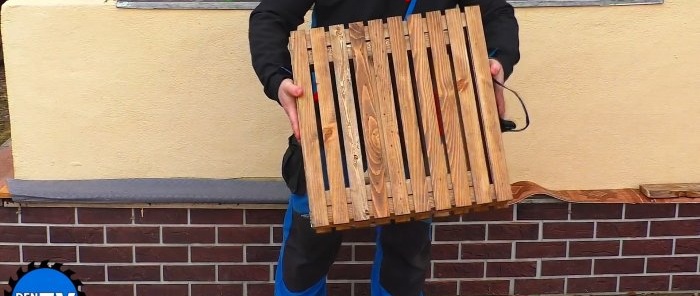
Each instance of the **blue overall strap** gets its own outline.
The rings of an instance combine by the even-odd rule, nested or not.
[[[404,20],[407,20],[410,15],[413,14],[414,8],[415,10],[415,5],[417,1],[418,0],[411,0],[404,16]]]

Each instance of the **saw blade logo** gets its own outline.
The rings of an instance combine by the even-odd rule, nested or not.
[[[8,282],[12,290],[10,291],[4,291],[4,296],[86,296],[86,294],[78,290],[79,286],[83,286],[82,281],[70,279],[74,272],[70,270],[61,271],[62,263],[55,263],[49,267],[48,261],[42,261],[38,267],[32,262],[29,264],[26,272],[20,267],[17,271],[17,279],[10,278]]]

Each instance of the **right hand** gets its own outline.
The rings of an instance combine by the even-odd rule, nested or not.
[[[289,119],[292,129],[297,141],[300,141],[300,134],[296,101],[299,97],[303,95],[303,89],[293,83],[292,79],[287,78],[282,81],[279,87],[278,92],[279,103],[283,108]]]

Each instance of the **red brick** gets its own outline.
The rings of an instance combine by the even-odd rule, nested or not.
[[[331,268],[328,274],[328,279],[360,280],[365,280],[369,278],[371,271],[371,264],[334,264]]]
[[[643,240],[627,240],[623,241],[622,250],[622,255],[626,256],[633,255],[668,255],[672,254],[673,246],[673,239],[645,239]]]
[[[585,257],[608,256],[618,256],[620,248],[620,241],[571,241],[569,244],[569,257]]]
[[[513,221],[513,206],[509,207],[483,211],[469,213],[462,216],[462,221]]]
[[[676,291],[696,291],[700,290],[700,275],[673,275],[672,282],[671,290]]]
[[[158,227],[107,227],[106,231],[107,233],[107,243],[127,244],[140,243],[160,243],[160,231]]]
[[[603,219],[622,219],[622,212],[623,204],[610,204],[588,203],[572,203],[571,206],[571,220],[586,219],[596,220]]]
[[[700,203],[684,203],[682,204],[678,204],[679,209],[678,210],[678,216],[681,217],[700,217]]]
[[[136,262],[188,262],[188,251],[187,247],[139,247],[137,246],[135,250],[135,256]]]
[[[188,224],[188,216],[187,209],[165,208],[161,209],[157,208],[148,208],[140,210],[135,210],[135,222],[138,224]]]
[[[133,284],[102,284],[90,283],[82,287],[82,291],[87,295],[112,296],[134,296]]]
[[[485,240],[485,225],[435,225],[435,231],[434,235],[436,241],[462,241],[469,240],[467,241],[481,240]]]
[[[174,265],[164,265],[163,268],[163,277],[164,281],[209,281],[214,282],[216,275],[215,265],[184,265],[180,266]]]
[[[361,283],[357,282],[355,283],[354,284],[354,295],[352,296],[371,296],[370,289],[370,284],[368,283]]]
[[[625,219],[636,219],[659,218],[671,218],[675,217],[676,213],[676,204],[625,204]]]
[[[247,295],[250,296],[256,296],[273,295],[274,293],[274,284],[259,284],[247,283]]]
[[[431,258],[434,260],[455,260],[459,258],[459,244],[434,244],[431,248]]]
[[[108,281],[161,281],[161,273],[160,266],[154,265],[129,265],[125,266],[108,266]]]
[[[691,272],[696,272],[698,264],[698,257],[696,256],[694,257],[665,257],[647,258],[647,273],[668,273]]]
[[[512,247],[511,243],[462,243],[461,258],[464,259],[506,259],[511,258],[511,251]]]
[[[651,221],[650,236],[697,236],[700,232],[700,219],[696,219],[694,220],[682,220],[660,221]]]
[[[562,241],[558,241],[554,242],[516,242],[516,258],[536,258],[559,257],[566,257],[566,242]]]
[[[280,209],[279,210],[267,209],[245,209],[245,224],[282,224],[284,219],[285,211]]]
[[[218,243],[270,243],[270,227],[219,227],[218,230]]]
[[[246,246],[246,262],[275,262],[279,259],[280,247],[278,246]]]
[[[219,265],[218,270],[219,275],[218,280],[221,281],[270,281],[270,267],[267,265]]]
[[[433,277],[436,278],[480,278],[484,276],[484,266],[483,262],[463,263],[447,263],[435,262],[433,270]]]
[[[212,224],[216,225],[231,224],[243,224],[243,209],[190,209],[190,224]]]
[[[423,291],[426,296],[433,296],[458,295],[457,293],[458,281],[426,281]]]
[[[328,283],[327,286],[328,295],[339,296],[352,296],[352,284],[348,283]]]
[[[343,261],[353,261],[352,255],[353,257],[352,250],[353,246],[349,245],[342,245],[340,248],[336,257],[336,262]]]
[[[564,279],[515,279],[515,287],[514,285],[515,294],[560,294],[564,292]]]
[[[0,262],[20,262],[19,250],[19,246],[0,246]]]
[[[646,291],[669,291],[670,276],[620,276],[619,291],[624,292],[631,291],[629,292]]]
[[[209,295],[216,296],[220,295],[233,296],[243,296],[243,284],[192,284],[191,288],[192,290],[192,295]],[[272,295],[272,291],[268,294],[259,294],[253,293],[249,291],[248,295]]]
[[[187,284],[137,284],[136,289],[138,295],[157,295],[180,296],[189,296],[189,289]]]
[[[676,239],[675,254],[700,254],[700,238],[680,238]]]
[[[133,209],[119,208],[78,208],[78,224],[132,224],[133,213]]]
[[[591,293],[614,292],[617,290],[617,277],[593,277],[589,278],[587,277],[585,278],[569,278],[567,281],[567,287],[566,292],[567,294],[576,293]]]
[[[517,214],[517,220],[568,220],[568,203],[531,203],[529,204],[518,204],[516,208]]]
[[[533,261],[528,261],[526,262],[487,262],[486,271],[486,277],[534,277],[536,274],[537,263]]]
[[[71,270],[76,273],[73,277],[75,279],[79,279],[84,282],[91,281],[96,282],[100,282],[105,281],[105,267],[101,265],[96,266],[92,265],[79,265],[67,264],[63,266],[62,270]]]
[[[90,243],[95,244],[100,243],[104,243],[104,229],[101,227],[60,227],[50,226],[50,239],[51,243]]]
[[[0,226],[0,242],[23,243],[47,243],[47,231],[46,227],[42,226]]]
[[[543,238],[548,239],[560,239],[583,238],[593,238],[594,222],[558,222],[554,223],[543,223]]]
[[[25,262],[32,261],[38,261],[49,260],[52,262],[59,262],[63,263],[68,262],[76,262],[76,247],[70,246],[63,246],[59,247],[55,246],[22,246],[23,258]]]
[[[644,273],[644,258],[625,258],[623,259],[595,259],[594,266],[594,274],[625,274]]]
[[[133,262],[133,256],[132,247],[103,247],[83,246],[79,246],[79,252],[80,262],[87,263],[129,263]]]
[[[13,208],[0,206],[0,223],[17,223],[19,215],[18,214],[18,208]]]
[[[471,295],[509,295],[509,288],[510,284],[508,280],[481,280],[479,281],[460,281],[460,295],[464,296]],[[439,296],[448,296],[446,294]]]
[[[22,270],[26,272],[27,270],[27,264],[22,263],[24,264],[0,264],[0,274],[3,275],[3,281],[5,281],[6,280],[5,275],[7,278],[12,277],[13,279],[17,279],[16,273],[20,267]]]
[[[598,222],[597,226],[597,230],[596,237],[599,238],[626,237],[647,237],[647,230],[648,222],[644,221],[636,221],[634,222]]]
[[[343,241],[348,243],[357,242],[375,242],[376,238],[375,231],[371,228],[360,228],[358,229],[354,229],[346,230],[342,231]]]
[[[375,255],[376,249],[374,245],[354,245],[355,252],[355,256],[354,260],[357,261],[373,261]],[[432,248],[434,249],[434,245]]]
[[[49,208],[39,207],[23,207],[21,210],[21,219],[22,223],[36,223],[59,224],[75,224],[75,208],[63,207]]]
[[[282,227],[273,227],[273,243],[282,243],[283,239],[283,231]]]
[[[163,243],[189,244],[196,243],[215,243],[215,227],[163,227],[162,230],[163,239]]]
[[[243,246],[191,246],[191,262],[214,262],[218,263],[235,262],[243,262]]]
[[[541,274],[544,276],[573,275],[590,275],[592,267],[592,260],[543,260],[541,266]]]
[[[488,240],[534,240],[538,238],[539,232],[539,228],[538,224],[532,223],[516,223],[512,224],[490,224],[488,227]]]

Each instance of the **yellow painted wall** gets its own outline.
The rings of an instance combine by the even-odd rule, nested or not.
[[[250,65],[247,38],[248,11],[121,10],[102,0],[10,0],[1,10],[16,173],[18,179],[70,179],[180,177],[231,178],[248,177],[279,177],[279,167],[289,129],[282,110],[266,99]],[[532,180],[550,188],[573,189],[630,187],[649,182],[700,182],[700,126],[694,122],[700,114],[700,19],[696,18],[700,0],[668,0],[662,5],[613,7],[561,8],[521,8],[516,11],[521,24],[522,60],[508,84],[524,95],[534,124],[526,133],[505,135],[511,181]],[[519,117],[514,101],[510,101],[511,116]]]

